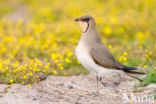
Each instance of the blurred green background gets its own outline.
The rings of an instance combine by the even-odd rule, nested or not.
[[[116,58],[118,60],[125,65],[135,67],[139,67],[143,71],[149,72],[150,78],[147,78],[149,83],[156,82],[156,53],[156,39],[156,1],[154,0],[67,0],[0,0],[0,83],[6,83],[10,84],[15,83],[30,84],[40,80],[39,76],[35,73],[43,73],[47,75],[51,74],[56,75],[62,75],[66,76],[69,75],[86,74],[88,73],[80,64],[77,60],[75,54],[75,48],[80,38],[81,34],[81,30],[78,24],[74,22],[74,19],[79,17],[85,14],[90,14],[95,18],[97,25],[98,30],[101,35],[103,42],[111,51]]]

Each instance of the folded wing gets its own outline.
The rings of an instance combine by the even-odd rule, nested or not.
[[[92,46],[91,50],[90,53],[91,51],[91,56],[92,56],[95,62],[101,66],[108,68],[120,69],[124,68],[124,65],[123,65],[116,61],[114,57],[112,55],[110,51],[102,44],[94,44],[96,45]]]

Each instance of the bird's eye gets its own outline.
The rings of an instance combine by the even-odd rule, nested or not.
[[[84,21],[88,22],[89,20],[89,18],[87,18],[82,21]]]

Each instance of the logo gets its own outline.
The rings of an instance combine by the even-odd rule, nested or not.
[[[125,102],[138,103],[154,103],[155,102],[154,97],[154,96],[149,95],[145,95],[135,94],[135,95],[132,93],[131,92],[129,96],[125,93],[121,94],[123,95],[123,101]]]

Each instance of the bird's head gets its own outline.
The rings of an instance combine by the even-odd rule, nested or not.
[[[79,22],[80,25],[82,29],[83,33],[87,32],[90,28],[95,27],[95,21],[93,17],[89,15],[84,15],[79,18],[75,19],[75,21]]]

